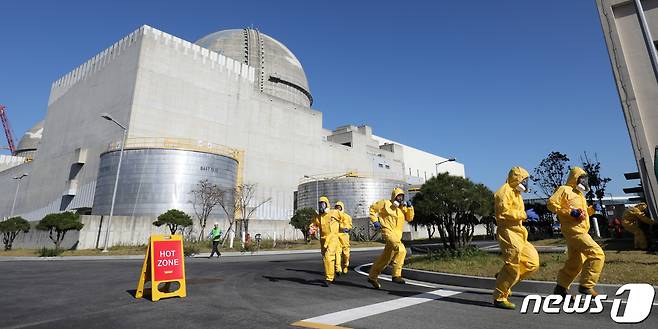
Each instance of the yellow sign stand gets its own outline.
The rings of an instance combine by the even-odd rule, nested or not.
[[[186,290],[183,247],[182,235],[173,235],[169,236],[161,235],[152,235],[149,239],[149,243],[147,249],[140,277],[135,295],[135,298],[142,298],[144,294],[144,286],[146,282],[151,282],[151,301],[157,301],[162,298],[177,297],[186,297]],[[172,292],[169,291],[173,282],[179,283],[179,288]],[[164,282],[162,290],[158,287]]]

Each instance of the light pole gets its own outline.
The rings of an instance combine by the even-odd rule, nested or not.
[[[9,217],[13,217],[15,206],[16,201],[19,190],[21,180],[29,174],[26,173],[24,173],[19,176],[13,177],[13,179],[17,180],[17,184],[15,193]]]
[[[123,134],[122,139],[120,150],[119,159],[114,185],[110,211],[106,232],[105,239],[104,248],[101,252],[108,252],[108,246],[110,231],[111,223],[113,215],[116,195],[122,161],[123,153],[127,135],[127,128],[123,125],[118,122],[114,119],[107,113],[102,113],[101,117],[116,124],[123,130]]]
[[[451,158],[444,160],[437,163],[435,165],[436,176],[438,176],[438,166],[441,164],[448,162],[452,162],[456,161],[456,158]]]
[[[315,177],[311,177],[310,175],[304,175],[304,178],[310,179],[314,179],[315,180],[316,194],[316,199],[315,197],[316,202],[318,202],[319,196],[318,185],[319,179]],[[328,204],[327,206],[329,206]]]
[[[309,179],[314,179],[316,184],[316,203],[319,199],[319,195],[318,186],[319,179],[317,176],[305,175],[302,177]],[[334,180],[340,178],[349,176],[350,177],[356,177],[356,173],[352,171],[348,171],[347,173],[334,177],[329,178],[326,180]],[[330,204],[326,206],[330,207]]]

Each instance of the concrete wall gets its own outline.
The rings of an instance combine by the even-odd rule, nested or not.
[[[385,138],[373,135],[373,138],[381,144],[389,143],[399,145],[403,155],[402,160],[404,164],[404,172],[407,182],[414,184],[421,184],[438,173],[448,172],[451,175],[465,177],[465,171],[464,164],[457,162],[445,162],[438,166],[435,164],[447,160],[447,159],[418,149],[389,140]]]
[[[39,220],[47,214],[75,208],[90,208],[92,204],[99,161],[99,154],[106,150],[109,143],[119,138],[123,132],[116,125],[101,118],[101,113],[106,112],[110,114],[119,122],[128,123],[131,109],[140,48],[141,34],[135,31],[52,84],[41,144],[31,164],[29,175],[21,183],[21,189],[16,204],[16,214],[30,220]],[[14,191],[13,184],[5,184],[0,182],[0,196],[8,195]],[[3,207],[0,211],[0,217],[4,216],[9,210]],[[78,149],[82,149],[83,159],[80,158]]]
[[[337,176],[352,170],[360,174],[401,180],[405,178],[402,160],[404,147],[381,148],[372,135],[371,127],[362,126],[349,133],[353,145],[347,146],[330,141],[330,134],[322,126],[322,112],[269,95],[253,87],[256,82],[254,68],[227,57],[147,26],[143,26],[53,83],[41,143],[33,162],[10,169],[30,170],[29,175],[22,181],[15,214],[30,220],[38,220],[48,213],[92,207],[101,154],[108,150],[108,145],[120,140],[122,131],[111,122],[101,119],[101,113],[107,113],[128,127],[128,138],[160,138],[183,139],[222,145],[244,152],[242,182],[258,184],[254,203],[270,200],[254,214],[254,218],[287,221],[293,214],[294,192],[303,177],[321,175]],[[7,216],[15,186],[3,171],[0,182],[0,216]]]
[[[125,216],[113,216],[110,233],[109,246],[122,245],[142,245],[147,243],[150,235],[155,234],[169,234],[169,230],[164,226],[157,228],[151,223],[157,219],[152,216],[129,217]],[[80,232],[74,231],[68,232],[61,246],[65,249],[84,249],[103,248],[105,239],[108,216],[82,215],[81,222],[85,225]],[[287,221],[275,220],[251,220],[249,230],[252,237],[259,232],[266,239],[270,239],[276,236],[276,240],[294,240],[303,238],[301,232],[289,225]],[[31,222],[32,228],[28,234],[19,234],[13,245],[14,249],[24,248],[31,249],[37,249],[42,247],[53,248],[54,244],[49,238],[47,232],[34,229],[36,222]],[[229,223],[222,219],[209,219],[205,232],[207,234],[215,221],[219,223],[225,233]],[[191,236],[197,237],[200,231],[197,220],[195,221]]]
[[[151,29],[145,29],[130,126],[129,137],[161,137],[199,139],[244,151],[244,182],[258,184],[255,203],[268,199],[272,199],[256,212],[255,217],[261,219],[288,219],[293,215],[294,193],[302,176],[324,173],[344,173],[348,171],[373,173],[373,165],[367,146],[363,143],[350,147],[325,141],[320,112],[261,93],[254,89],[252,79],[245,79],[235,70],[212,59],[213,53],[195,45],[185,48],[185,41]],[[233,60],[226,58],[227,63]]]
[[[658,67],[653,67],[650,57],[649,50],[658,46],[658,0],[644,0],[642,3],[653,45],[646,44],[634,1],[618,0],[597,0],[601,23],[608,49],[614,75],[636,160],[645,194],[655,217],[658,213],[658,182],[655,171],[655,150],[658,145],[658,112],[656,108],[658,101]]]
[[[26,162],[27,159],[25,157],[6,155],[0,154],[0,172],[16,166]]]

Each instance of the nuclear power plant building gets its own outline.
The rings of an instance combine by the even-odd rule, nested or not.
[[[409,186],[421,183],[440,172],[464,177],[464,165],[454,161],[435,165],[448,159],[374,135],[371,126],[346,124],[333,130],[323,129],[323,113],[312,108],[314,99],[301,63],[286,46],[256,29],[239,29],[214,32],[192,43],[147,26],[143,26],[52,83],[45,119],[25,133],[14,156],[0,156],[0,217],[21,216],[29,220],[39,220],[48,213],[71,211],[92,215],[109,215],[122,144],[124,148],[114,211],[115,216],[156,216],[174,207],[193,215],[191,192],[202,179],[229,189],[241,183],[256,184],[255,204],[268,200],[254,215],[253,219],[288,220],[299,205],[315,206],[315,194],[326,192],[318,189],[344,186],[344,190],[331,192],[337,197],[354,200],[347,210],[365,214],[366,203],[388,195],[392,186]]]

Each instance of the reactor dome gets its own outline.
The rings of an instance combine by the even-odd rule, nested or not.
[[[40,121],[28,130],[25,133],[19,142],[15,154],[17,156],[25,157],[31,159],[35,154],[41,141],[44,127],[44,121]]]
[[[245,29],[234,29],[215,32],[203,37],[194,43],[198,45],[244,63],[255,68],[256,78],[256,90],[309,108],[313,102],[305,73],[301,64],[294,54],[284,45],[275,39],[255,29],[247,28]]]

